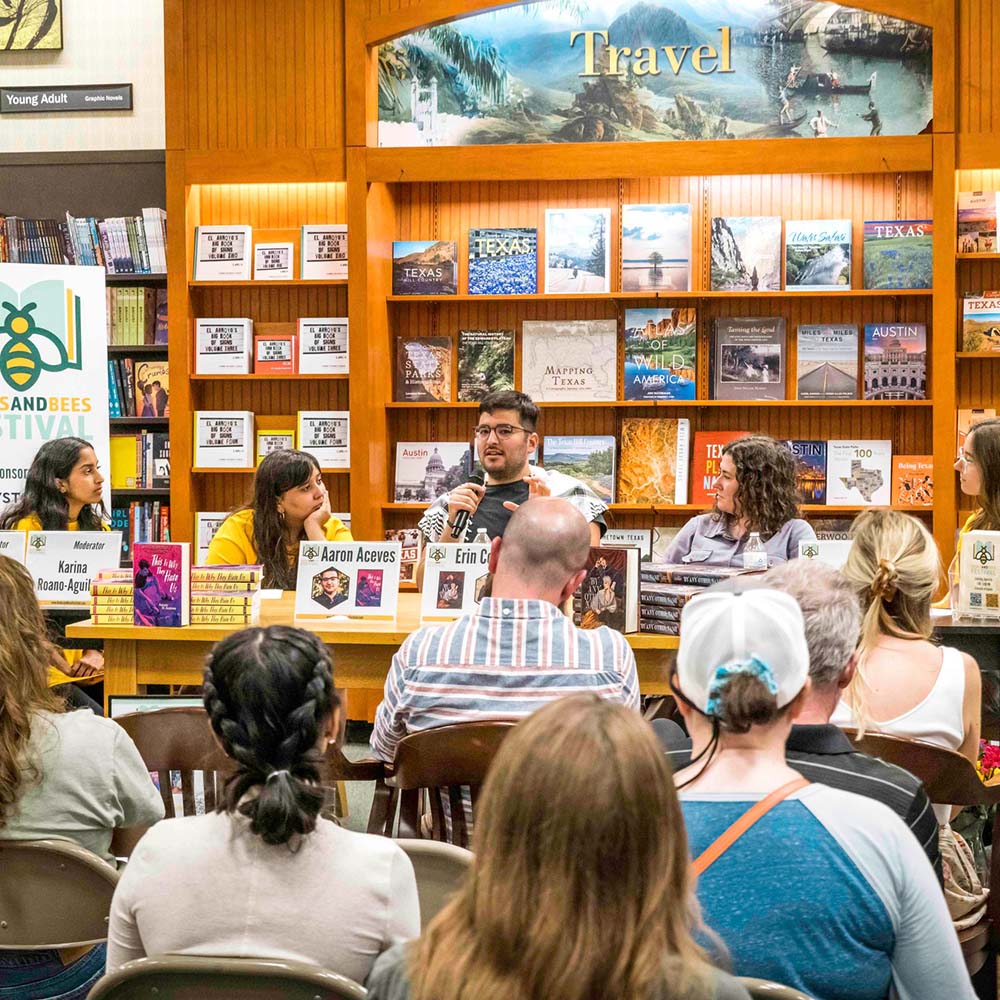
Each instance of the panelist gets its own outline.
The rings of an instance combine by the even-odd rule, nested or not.
[[[770,564],[798,558],[798,542],[816,538],[810,525],[799,516],[799,499],[796,476],[796,458],[785,445],[767,436],[755,435],[733,441],[724,447],[720,463],[720,472],[713,485],[716,496],[713,510],[689,519],[664,554],[664,561],[670,563],[696,563],[742,567],[745,544],[752,532],[759,532]]]
[[[219,528],[209,546],[206,563],[210,565],[263,565],[263,587],[285,590],[295,590],[299,543],[303,540],[349,542],[353,540],[351,532],[340,519],[332,516],[329,497],[318,462],[310,453],[292,449],[283,449],[268,454],[257,469],[254,479],[252,502],[229,515]]]
[[[963,536],[970,530],[1000,531],[1000,418],[993,417],[976,422],[969,431],[954,466],[959,475],[962,493],[975,499],[977,508],[969,515],[959,534],[958,547],[960,551]]]

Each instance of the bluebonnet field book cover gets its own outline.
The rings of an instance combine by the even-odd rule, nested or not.
[[[865,289],[923,289],[932,287],[933,239],[933,219],[917,220],[864,221],[863,264]]]
[[[537,293],[537,228],[479,228],[469,230],[469,261],[468,294],[498,295],[533,294]]]

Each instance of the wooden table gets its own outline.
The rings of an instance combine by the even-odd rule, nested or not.
[[[66,625],[66,636],[74,640],[102,640],[105,660],[105,697],[141,693],[140,686],[151,684],[201,684],[203,665],[212,645],[237,629],[231,625],[199,625],[177,628],[94,624],[90,620]],[[262,601],[259,625],[293,624],[316,633],[331,649],[336,685],[348,689],[382,689],[391,658],[403,641],[419,627],[419,593],[401,593],[397,620],[392,622],[322,619],[293,619],[294,593],[286,592],[279,600]],[[676,637],[634,633],[627,638],[636,655],[641,691],[647,694],[668,693],[669,670],[678,642]]]

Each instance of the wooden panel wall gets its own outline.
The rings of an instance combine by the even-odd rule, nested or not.
[[[1000,133],[1000,55],[996,49],[1000,46],[1000,4],[995,0],[958,0],[957,65],[958,80],[957,93],[957,130],[964,133]]]

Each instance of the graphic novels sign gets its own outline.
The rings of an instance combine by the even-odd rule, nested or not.
[[[832,2],[803,3],[799,0],[607,0],[578,5],[543,0],[461,18],[451,24],[416,31],[379,46],[379,145],[387,147],[607,141],[651,141],[918,134],[932,118],[931,28]]]

